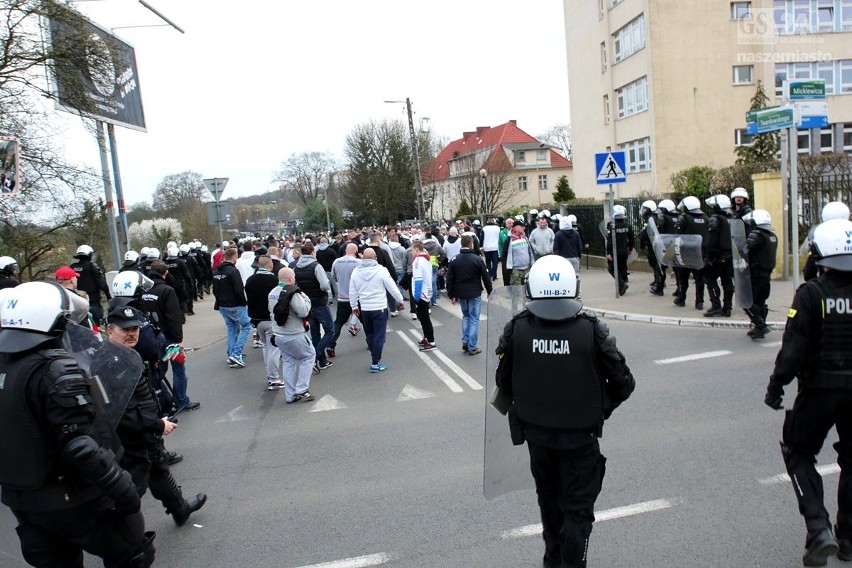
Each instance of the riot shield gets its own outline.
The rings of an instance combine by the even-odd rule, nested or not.
[[[702,247],[702,235],[680,234],[660,234],[658,239],[663,250],[663,255],[660,264],[678,268],[701,269],[704,267],[704,261]]]
[[[486,375],[486,386],[484,390],[485,420],[485,430],[483,486],[484,496],[489,500],[510,492],[534,487],[534,482],[530,472],[529,455],[525,445],[513,446],[510,436],[507,417],[498,410],[499,401],[492,405],[491,401],[495,394],[495,378],[498,361],[495,351],[506,324],[517,310],[513,310],[518,291],[523,298],[523,292],[511,288],[522,288],[521,286],[497,287],[489,296],[487,310]]]
[[[68,322],[62,338],[63,346],[90,378],[92,392],[103,404],[108,420],[113,427],[117,427],[122,415],[126,409],[144,369],[143,361],[137,352],[127,347],[103,340],[100,335],[88,328]]]
[[[799,251],[800,255],[808,255],[811,251],[811,247],[813,240],[813,236],[815,231],[816,225],[809,227],[808,233],[806,238],[799,247]]]
[[[107,285],[109,290],[112,290],[112,285],[114,280],[119,272],[114,270],[113,271],[109,271],[105,274],[106,282],[107,280]]]
[[[750,279],[750,273],[748,264],[748,260],[744,253],[747,237],[744,222],[739,219],[730,219],[729,223],[731,238],[731,243],[733,271],[735,290],[735,294],[734,303],[736,307],[745,309],[750,308],[753,304],[752,289]]]
[[[653,253],[657,260],[657,265],[663,265],[663,260],[665,256],[665,249],[661,240],[659,231],[657,227],[655,218],[652,216],[647,219],[647,234],[652,245]]]

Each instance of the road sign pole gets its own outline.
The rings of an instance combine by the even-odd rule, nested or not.
[[[611,232],[608,232],[608,237],[610,241],[612,249],[612,253],[613,275],[615,283],[615,296],[617,300],[620,296],[619,275],[618,266],[617,245],[616,241],[614,211],[614,185],[609,183],[609,197],[610,219]]]
[[[224,249],[224,244],[222,222],[221,203],[220,201],[221,191],[218,191],[219,182],[219,178],[216,178],[214,182],[217,190],[216,195],[216,201],[217,217],[219,232],[219,241],[223,251]]]
[[[788,173],[789,145],[791,138],[789,135],[789,129],[782,129],[780,132],[780,139],[781,161],[780,166],[781,172],[782,194],[782,204],[783,220],[782,224],[783,236],[782,243],[784,243],[783,249],[785,253],[782,257],[783,277],[786,281],[790,276],[790,259],[788,253],[791,249],[788,239],[789,231],[789,212]],[[793,247],[797,246],[793,243]]]
[[[792,237],[791,239],[792,259],[792,271],[793,287],[796,291],[799,286],[799,255],[797,246],[799,242],[798,199],[798,147],[797,136],[795,132],[795,127],[791,127],[788,137],[790,141],[790,174],[791,178],[790,183],[790,217]]]

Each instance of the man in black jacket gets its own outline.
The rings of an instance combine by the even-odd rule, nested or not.
[[[479,323],[482,299],[481,294],[484,289],[488,295],[492,293],[492,282],[484,261],[473,249],[473,236],[464,234],[461,238],[461,247],[460,251],[449,264],[447,274],[447,293],[454,305],[458,300],[462,310],[462,351],[472,356],[483,352],[477,345],[478,339]]]
[[[284,388],[284,384],[280,377],[279,363],[280,363],[279,351],[271,342],[273,336],[272,331],[272,323],[268,303],[268,295],[278,284],[279,279],[272,271],[273,262],[269,256],[263,255],[258,258],[258,271],[248,278],[245,285],[245,293],[247,301],[247,312],[252,324],[256,330],[258,339],[261,343],[267,378],[267,390],[278,390]]]
[[[71,263],[70,267],[78,274],[78,289],[85,292],[88,296],[90,307],[90,312],[94,320],[101,325],[105,323],[103,308],[101,304],[101,293],[105,295],[108,301],[111,297],[110,291],[103,273],[98,265],[94,260],[94,250],[88,245],[81,245],[77,250],[75,256],[76,262]]]
[[[214,273],[213,278],[213,293],[215,297],[214,309],[219,311],[223,318],[228,332],[227,345],[227,362],[230,368],[242,368],[246,366],[243,360],[243,348],[251,332],[250,319],[247,312],[247,304],[242,277],[235,265],[237,258],[237,250],[229,248],[223,255],[223,260]]]

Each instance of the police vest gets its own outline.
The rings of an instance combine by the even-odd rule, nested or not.
[[[772,232],[757,227],[753,230],[759,231],[763,245],[754,251],[749,250],[749,263],[750,267],[756,268],[770,273],[775,268],[776,262],[776,254],[778,243],[776,235]]]
[[[614,228],[612,223],[609,224],[608,231],[611,239],[612,237],[614,229],[616,251],[620,253],[626,252],[629,244],[629,234],[630,228],[626,220],[619,219],[615,221]]]
[[[842,281],[824,276],[814,282],[822,295],[822,331],[819,344],[819,351],[814,360],[814,370],[809,375],[808,385],[820,387],[852,389],[852,281]]]
[[[714,237],[711,244],[714,250],[709,251],[719,259],[732,259],[732,247],[729,219],[725,214],[717,213],[710,218],[709,229],[713,229]]]
[[[299,288],[308,296],[311,301],[312,309],[327,305],[328,303],[328,296],[321,287],[315,273],[315,267],[319,264],[316,260],[303,267],[298,267],[294,269],[296,281]]]
[[[708,229],[708,220],[702,211],[694,213],[690,211],[680,217],[679,222],[680,234],[689,234],[702,236],[702,247],[707,247]]]
[[[579,430],[592,432],[599,428],[603,420],[603,389],[595,358],[594,322],[581,316],[558,322],[545,322],[528,315],[515,320],[512,338],[513,354],[512,388],[515,411],[522,422],[546,428]]]

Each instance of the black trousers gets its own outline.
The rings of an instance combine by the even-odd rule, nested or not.
[[[598,440],[589,434],[579,434],[574,445],[567,449],[555,449],[539,445],[528,440],[532,474],[535,481],[543,527],[543,537],[545,544],[545,567],[585,568],[588,542],[594,520],[594,504],[600,492],[605,472],[605,457],[601,455]]]
[[[627,252],[622,253],[619,250],[617,259],[618,263],[618,280],[619,286],[622,286],[628,282],[627,258],[628,254]],[[614,277],[613,261],[609,260],[607,262],[607,269],[610,275]]]
[[[726,309],[731,309],[734,292],[733,275],[733,268],[731,259],[722,259],[706,265],[704,271],[704,279],[710,301],[713,307],[723,307]]]
[[[23,556],[30,565],[40,568],[83,568],[83,550],[101,558],[107,568],[120,567],[140,550],[145,539],[143,516],[141,512],[130,515],[123,515],[112,508],[112,501],[106,499],[92,502],[67,510],[35,513],[31,512],[13,511],[19,523],[16,530],[20,539]]]
[[[351,303],[347,300],[342,301],[338,298],[336,308],[336,314],[334,324],[334,335],[329,345],[330,349],[335,349],[337,341],[343,328],[347,326],[352,313]]]
[[[704,269],[674,268],[677,284],[678,298],[685,301],[687,292],[689,287],[689,278],[691,274],[695,281],[695,299],[696,303],[703,302],[704,300],[705,282]]]
[[[433,326],[429,312],[430,306],[430,302],[419,299],[416,304],[416,313],[423,332],[424,336],[429,342],[434,343],[435,341]]]
[[[793,408],[786,413],[783,429],[782,448],[788,473],[791,477],[800,512],[804,518],[809,532],[830,526],[829,514],[824,505],[824,495],[822,479],[815,469],[816,455],[820,450],[831,427],[836,427],[839,439],[834,445],[841,470],[838,489],[837,537],[852,540],[852,390],[804,388],[797,395]]]

